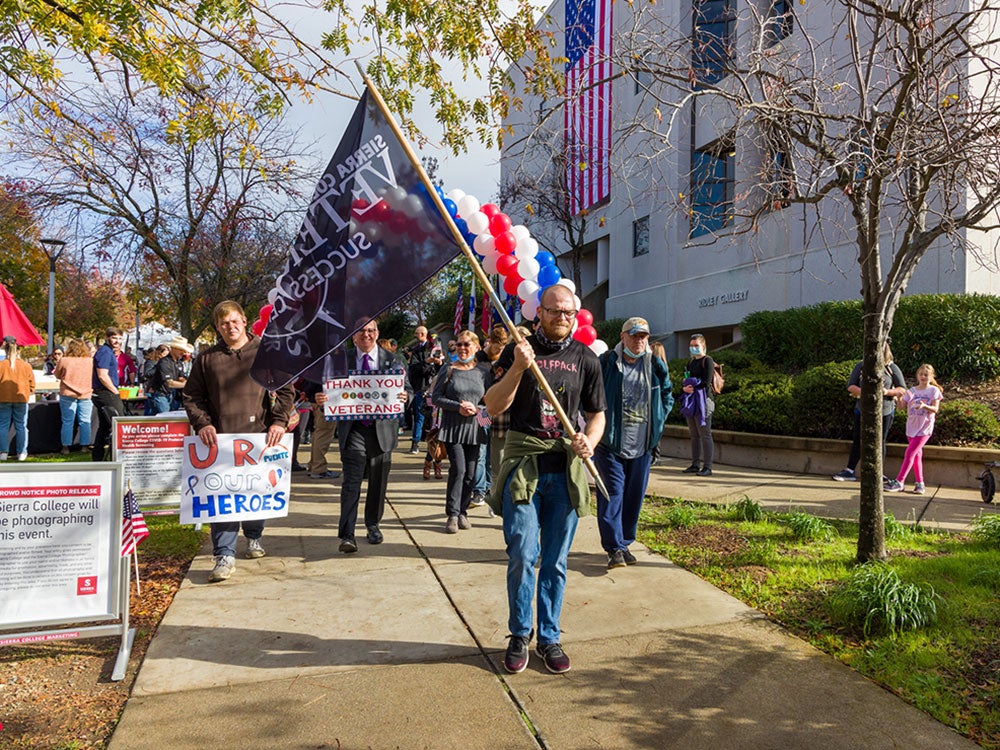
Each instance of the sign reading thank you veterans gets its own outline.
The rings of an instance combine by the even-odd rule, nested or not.
[[[398,396],[405,390],[404,374],[399,370],[382,372],[355,372],[345,377],[333,378],[326,381],[324,391],[328,399],[324,407],[324,414],[327,421],[367,419],[397,419],[403,417],[405,404]]]
[[[187,524],[257,520],[288,516],[293,436],[287,432],[278,446],[266,447],[267,433],[220,434],[214,447],[206,447],[198,437],[185,437],[182,473],[180,523]]]

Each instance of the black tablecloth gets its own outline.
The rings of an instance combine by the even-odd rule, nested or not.
[[[40,401],[28,405],[28,450],[29,454],[52,453],[58,453],[61,448],[61,414],[58,401]],[[15,434],[13,424],[10,429],[10,446],[9,451],[12,456],[15,451]],[[95,409],[92,415],[92,436],[96,431],[98,422]],[[78,430],[74,430],[74,444],[78,444]]]

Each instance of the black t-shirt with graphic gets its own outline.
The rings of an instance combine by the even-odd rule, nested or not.
[[[181,372],[179,364],[172,356],[166,355],[156,362],[155,370],[150,380],[150,391],[155,394],[164,395],[170,395],[173,390],[167,383],[168,380],[179,380],[181,376]]]
[[[567,415],[573,420],[581,408],[586,413],[605,411],[606,403],[599,359],[589,348],[574,340],[565,349],[554,351],[544,345],[533,335],[527,338],[535,353],[535,360]],[[523,372],[510,409],[510,429],[541,437],[560,437],[564,430],[555,411],[530,369]],[[493,368],[497,381],[514,363],[514,344],[507,344]]]

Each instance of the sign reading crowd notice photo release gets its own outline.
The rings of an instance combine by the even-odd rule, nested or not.
[[[293,435],[286,433],[278,445],[267,447],[267,433],[226,434],[220,433],[214,446],[206,447],[197,436],[184,438],[181,486],[180,524],[216,523],[266,519],[287,516],[290,495]]]
[[[57,623],[108,620],[119,616],[120,577],[117,573],[122,524],[120,468],[114,464],[49,464],[35,468],[0,467],[0,628],[41,626]]]
[[[324,416],[327,421],[346,420],[357,420],[400,419],[404,416],[405,403],[400,400],[400,395],[405,389],[405,379],[402,371],[358,371],[342,377],[328,379],[323,388],[328,400],[324,406]]]

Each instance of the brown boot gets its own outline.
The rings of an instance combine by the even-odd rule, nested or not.
[[[443,479],[442,472],[442,465],[440,461],[436,461],[438,462],[434,462],[434,473],[435,479]]]
[[[423,467],[423,480],[430,480],[430,475],[432,463],[431,459],[425,459]]]

